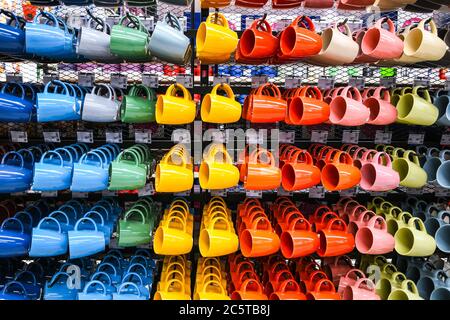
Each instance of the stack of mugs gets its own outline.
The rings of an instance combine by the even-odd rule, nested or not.
[[[187,260],[186,256],[180,255],[178,256],[168,256],[164,257],[162,269],[160,276],[160,280],[157,285],[157,290],[154,296],[153,300],[191,300],[191,281],[190,277],[191,273],[191,262]]]

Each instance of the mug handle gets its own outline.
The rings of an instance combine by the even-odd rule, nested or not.
[[[202,292],[206,292],[208,286],[212,284],[216,284],[220,289],[221,292],[219,293],[222,295],[226,295],[226,293],[221,283],[216,280],[208,280],[208,281],[204,283],[202,288]]]
[[[20,233],[24,234],[24,228],[23,224],[19,219],[12,217],[13,218],[8,218],[3,221],[0,227],[0,230],[5,230],[6,226],[8,226],[12,222],[18,224],[20,227]]]
[[[406,290],[416,295],[419,295],[418,290],[416,285],[412,280],[406,279],[407,280],[403,280],[401,284],[402,289]]]
[[[256,19],[258,20],[254,20],[250,28],[250,29],[257,30],[258,30],[272,34],[272,29],[269,23],[266,19]]]
[[[127,272],[124,276],[122,280],[122,283],[126,282],[130,282],[135,283],[135,282],[127,278],[132,278],[133,276],[140,280],[139,281],[139,282],[141,286],[144,286],[144,283],[142,278],[141,275],[135,272]]]
[[[108,99],[112,100],[116,100],[116,96],[115,92],[114,90],[114,94],[112,89],[110,86],[110,85],[105,84],[101,83],[103,84],[98,84],[93,88],[91,93],[96,95],[100,95],[101,91],[101,88],[106,88],[109,95],[108,94]]]
[[[209,223],[208,229],[210,230],[214,230],[216,228],[214,228],[216,224],[218,221],[222,221],[225,222],[226,226],[226,231],[231,232],[231,227],[229,221],[223,217],[219,217],[221,216],[211,219],[213,220]]]
[[[428,18],[421,20],[418,25],[418,28],[423,30],[426,31],[425,26],[425,25],[429,24],[431,29],[431,33],[436,36],[437,36],[438,32],[437,31],[437,27],[433,19],[431,18]]]
[[[358,280],[357,280],[354,286],[357,288],[360,288],[365,282],[366,286],[365,287],[369,290],[373,292],[375,292],[375,286],[374,282],[370,279],[366,278],[362,278]]]
[[[45,163],[45,161],[46,157],[52,155],[56,155],[60,160],[60,167],[63,167],[64,165],[64,161],[60,153],[59,153],[55,151],[46,151],[42,156],[40,160],[40,163]]]
[[[217,94],[218,89],[219,90],[224,90],[227,95],[227,97],[233,100],[235,100],[235,96],[233,91],[231,87],[227,84],[225,83],[221,83],[223,84],[218,84],[212,88],[211,94]]]
[[[167,226],[165,227],[170,228],[169,226],[170,222],[174,222],[172,221],[176,220],[181,223],[182,227],[182,231],[185,232],[186,232],[186,221],[181,218],[181,217],[172,215],[174,216],[170,216],[163,224],[163,226]]]
[[[2,87],[1,92],[2,93],[10,94],[20,98],[20,99],[24,100],[25,98],[25,90],[22,84],[14,83],[7,83]],[[7,87],[10,87],[8,86],[13,86],[13,91],[10,93],[5,92]],[[18,95],[16,95],[16,89],[19,88],[20,90],[20,94]]]
[[[178,30],[178,31],[182,32],[182,29],[179,21],[177,17],[170,12],[168,12],[164,17],[164,22],[173,28]]]
[[[328,279],[322,279],[318,281],[315,286],[314,289],[315,292],[329,291],[333,292],[335,291],[333,283]]]
[[[62,158],[62,156],[60,152],[66,153],[69,157],[69,160],[70,164],[73,164],[73,158],[71,153],[65,148],[58,148],[53,151],[61,155]]]
[[[43,217],[45,218],[41,219],[36,228],[39,229],[44,229],[40,227],[44,222],[48,221],[52,221],[52,222],[56,223],[56,224],[58,228],[58,233],[62,233],[62,232],[61,226],[58,220],[53,217],[47,216],[49,217]]]
[[[384,17],[380,19],[375,23],[375,27],[382,28],[384,24],[387,24],[389,29],[388,31],[391,33],[395,34],[395,26],[391,19],[388,18],[388,17]]]
[[[50,21],[54,22],[54,26],[55,28],[59,28],[59,24],[57,19],[56,16],[49,12],[40,11],[34,18],[33,21],[34,24],[38,24],[39,20],[37,19],[42,16],[43,17]]]
[[[185,292],[185,288],[184,284],[181,280],[174,278],[167,281],[163,291],[165,292],[169,292],[169,289],[172,284],[178,284],[180,286],[179,291],[177,291],[175,292],[183,293]]]
[[[425,226],[423,222],[420,218],[415,217],[411,217],[408,222],[408,226],[419,231],[425,232],[425,233],[427,232]]]
[[[20,28],[20,23],[18,17],[11,12],[3,9],[0,9],[0,15],[2,15],[2,14],[9,18],[8,22],[7,20],[7,25],[12,26],[12,22],[14,21],[15,22],[15,26],[16,28]]]
[[[145,224],[146,219],[143,213],[140,211],[136,209],[131,209],[128,211],[127,212],[124,217],[124,221],[127,221],[130,217],[131,215],[132,217],[133,213],[136,213],[140,215],[142,219],[142,224]]]
[[[220,25],[228,29],[229,29],[229,23],[228,21],[222,13],[210,13],[206,20],[206,23],[211,23]]]
[[[425,87],[421,86],[415,86],[412,91],[412,93],[417,95],[425,99],[427,102],[432,103],[431,97],[428,90]],[[420,89],[420,93],[419,91]]]
[[[13,287],[18,287],[20,290],[20,295],[25,296],[27,295],[27,292],[24,286],[24,284],[18,281],[10,281],[4,285],[2,292],[5,294],[5,293],[9,293],[9,288]]]
[[[119,295],[123,293],[121,292],[127,289],[127,288],[132,287],[136,293],[137,296],[140,297],[143,295],[141,293],[138,286],[133,282],[123,282],[122,280],[122,282],[119,287],[118,286],[117,292]],[[127,291],[128,292],[129,288]]]
[[[347,226],[344,220],[340,218],[334,218],[329,221],[328,222],[326,228],[328,230],[332,230],[345,231],[347,230]]]
[[[83,217],[79,219],[76,223],[74,227],[74,231],[78,231],[78,228],[81,222],[84,221],[90,222],[94,227],[94,231],[98,232],[97,226],[95,222],[92,218],[87,217]]]
[[[419,166],[420,168],[420,164],[419,159],[416,152],[412,150],[408,150],[404,152],[403,157],[404,158],[410,160],[412,159],[412,162]]]
[[[307,16],[301,15],[303,16],[298,16],[291,24],[291,26],[297,26],[297,27],[301,26],[311,31],[315,32],[315,26],[312,20]],[[305,23],[306,21],[306,25]]]
[[[70,221],[68,215],[64,212],[60,210],[56,210],[56,211],[51,212],[47,218],[50,217],[51,217],[58,221],[59,223],[59,220],[53,217],[56,216],[58,214],[62,215],[66,219],[66,223],[64,224],[69,225]],[[39,228],[39,224],[38,227],[36,228]],[[75,217],[76,219],[76,216]]]
[[[387,153],[383,152],[378,152],[373,156],[372,161],[372,162],[389,167],[393,166],[392,165],[390,156]]]
[[[311,225],[305,218],[301,217],[298,217],[296,218],[290,222],[288,229],[288,231],[295,231],[300,229],[297,228],[298,225],[302,226],[302,227],[300,230],[309,231],[313,230],[312,229]]]
[[[113,271],[113,275],[116,276],[117,274],[117,270],[116,265],[115,267],[112,263],[106,262],[101,262],[98,266],[96,272],[102,271],[103,270],[107,267],[108,267]]]
[[[368,222],[367,226],[370,228],[375,228],[378,222],[377,230],[378,229],[379,229],[383,231],[387,231],[387,224],[385,220],[382,216],[373,216]]]
[[[8,157],[12,155],[18,156],[20,160],[21,163],[20,168],[23,168],[24,166],[24,161],[23,157],[19,152],[13,151],[9,151],[2,157],[1,164],[3,165]]]
[[[97,284],[98,286],[99,284],[103,291],[103,294],[106,294],[106,288],[103,282],[102,282],[98,280],[91,280],[85,287],[83,291],[84,294],[87,294],[90,287],[96,284]]]
[[[146,268],[143,264],[139,263],[135,263],[131,265],[130,265],[127,270],[127,274],[129,272],[134,272],[138,273],[134,270],[137,268],[139,268],[143,270],[143,276],[146,277],[148,276],[148,273]]]
[[[96,280],[101,276],[107,277],[105,278],[108,279],[108,285],[111,286],[112,284],[112,280],[109,274],[105,272],[101,271],[97,271],[91,276],[90,280]],[[100,279],[99,281],[101,281]]]
[[[93,215],[95,215],[100,218],[100,225],[103,226],[105,225],[105,222],[103,216],[97,211],[91,210],[87,212],[83,215],[83,219],[85,217],[89,218]],[[91,219],[93,219],[92,217]]]

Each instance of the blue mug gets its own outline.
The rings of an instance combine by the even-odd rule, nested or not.
[[[14,276],[14,281],[18,281],[18,282],[22,283],[26,291],[28,297],[32,300],[37,300],[40,298],[41,294],[42,287],[38,282],[34,273],[30,271],[21,271]]]
[[[137,273],[133,272],[128,272],[123,278],[122,283],[132,282],[132,283],[136,284],[141,295],[142,295],[148,299],[150,298],[150,293],[152,286],[152,284],[146,284],[142,276]]]
[[[108,186],[109,178],[109,164],[105,164],[101,157],[97,152],[92,151],[83,155],[79,161],[79,162],[74,164],[74,168],[73,175],[72,184],[70,188],[73,192],[90,192],[106,190]]]
[[[0,15],[5,15],[8,19],[6,23],[0,23],[0,54],[12,56],[23,56],[25,49],[25,33],[23,29],[24,25],[24,20],[19,18],[11,12],[6,10],[0,9]]]
[[[46,84],[43,92],[37,94],[37,122],[68,121],[79,120],[81,119],[80,112],[80,107],[75,89],[72,85],[68,85],[58,80],[53,80]],[[49,92],[50,85],[55,85],[53,92]]]
[[[0,121],[5,122],[26,123],[31,121],[34,108],[34,102],[26,98],[26,93],[24,85],[13,83],[6,83],[2,88],[0,92]]]
[[[436,180],[439,185],[444,188],[450,188],[450,159],[449,154],[450,156],[450,150],[445,149],[440,151],[439,157],[442,162],[442,163],[439,167],[436,173]]]
[[[449,224],[444,221],[446,219],[450,219],[450,211],[440,211],[436,217],[430,215],[426,220],[425,222],[425,226],[428,234],[432,236],[433,237],[435,237],[438,230],[443,226],[447,224]]]
[[[77,211],[77,216],[80,217],[85,213],[87,208],[85,208],[85,207],[79,200],[75,199],[72,199],[65,203],[66,206],[69,205],[76,209]]]
[[[425,276],[420,279],[417,283],[417,288],[421,297],[427,300],[429,300],[434,290],[440,287],[445,287],[447,278],[448,278],[446,274],[443,270],[436,269],[431,272],[431,274]]]
[[[31,241],[31,246],[29,254],[32,257],[49,257],[61,255],[67,253],[68,247],[68,236],[61,226],[58,220],[52,217],[44,217],[39,223],[37,227],[33,229]]]
[[[152,270],[148,270],[143,264],[139,263],[132,263],[128,268],[125,274],[125,275],[129,273],[136,273],[140,275],[142,279],[144,285],[146,285],[151,286],[153,282],[153,275]]]
[[[56,16],[48,12],[41,12],[37,14],[32,22],[27,22],[25,28],[25,49],[27,54],[35,55],[46,58],[58,60],[66,51],[69,40],[73,41],[73,36],[69,34],[66,24],[61,25]],[[40,23],[40,19],[44,19],[45,23]]]
[[[447,279],[445,287],[441,287],[437,288],[432,292],[430,296],[430,300],[450,300],[450,284],[448,280],[449,279]]]
[[[30,246],[31,240],[30,235],[24,232],[24,227],[21,221],[15,218],[8,218],[3,221],[0,227],[0,257],[18,257],[23,256],[27,254]]]
[[[436,244],[439,250],[445,253],[449,254],[450,252],[450,224],[448,223],[444,223],[444,224],[440,226],[435,235]],[[448,211],[443,211],[445,212],[443,216],[442,217],[443,220],[445,215],[448,217]]]
[[[101,282],[105,285],[107,293],[110,294],[112,294],[116,292],[116,287],[113,285],[112,280],[109,274],[105,272],[99,271],[98,271],[91,275],[90,281],[91,280],[97,280]]]
[[[35,157],[32,151],[28,149],[21,149],[17,151],[17,152],[23,156],[24,162],[24,167],[29,170],[33,170],[34,168]]]
[[[26,290],[23,284],[17,281],[11,281],[6,284],[5,285],[0,292],[0,300],[30,300],[30,299],[27,294]]]
[[[104,256],[101,262],[102,263],[108,263],[112,264],[121,275],[125,272],[129,265],[128,261],[121,257],[115,254],[113,250],[110,250],[107,255]]]
[[[19,153],[14,151],[10,151],[3,156],[0,165],[0,193],[7,193],[25,191],[30,189],[32,180],[33,173],[32,169],[25,168],[25,162],[22,155]],[[18,164],[16,160],[20,160]]]
[[[449,91],[439,90],[435,95],[433,104],[438,108],[439,112],[438,120],[437,120],[435,124],[439,126],[450,126],[450,100]]]
[[[32,216],[29,212],[23,211],[18,211],[20,212],[16,212],[13,217],[21,222],[24,229],[24,233],[31,234],[32,230],[32,229],[34,226],[34,220]]]
[[[68,216],[71,214],[67,213],[68,210],[68,206],[61,209],[61,208],[50,213],[48,217],[51,217],[57,220],[61,228],[62,232],[67,233],[72,230],[73,230],[75,224],[78,219],[78,217],[74,215],[73,217]]]
[[[74,230],[68,232],[69,246],[70,259],[79,258],[89,256],[104,251],[106,245],[105,236],[103,232],[98,230],[98,228],[94,220],[87,217],[83,217],[79,219],[75,225]],[[90,224],[92,227],[90,230],[85,227]]]
[[[105,223],[111,227],[111,229],[113,229],[117,219],[117,216],[113,213],[111,212],[115,209],[110,209],[110,208],[102,204],[96,204],[90,208],[90,211],[98,211],[103,217],[105,221]]]
[[[147,256],[141,255],[142,254],[136,255],[136,254],[132,256],[130,260],[130,265],[137,263],[144,265],[147,269],[155,270],[155,264],[153,260]]]
[[[77,300],[77,294],[80,289],[69,285],[70,281],[70,276],[68,273],[59,271],[60,272],[55,273],[51,279],[51,280],[47,281],[44,288],[44,295],[43,293],[44,300]]]
[[[105,219],[104,218],[98,211],[95,211],[91,210],[84,214],[83,217],[87,217],[92,219],[96,224],[98,230],[102,232],[103,232],[106,246],[107,245],[109,245],[111,236],[112,236],[112,226],[105,223]]]
[[[109,262],[101,262],[98,266],[96,270],[96,272],[104,272],[109,274],[113,284],[117,284],[121,282],[122,280],[122,270],[117,266],[116,266]]]
[[[149,298],[144,294],[140,291],[140,289],[136,283],[132,282],[124,282],[117,288],[117,292],[112,294],[112,299],[115,300],[148,300]]]
[[[78,300],[112,300],[112,294],[108,292],[106,287],[105,284],[100,281],[96,280],[90,280],[85,286],[85,287],[83,291],[78,293]]]
[[[55,151],[48,151],[43,154],[40,161],[35,164],[34,176],[33,179],[32,190],[43,191],[54,191],[68,189],[71,184],[73,167],[67,161],[65,162],[61,154]]]

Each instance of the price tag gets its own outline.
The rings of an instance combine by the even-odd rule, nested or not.
[[[440,188],[436,188],[435,191],[435,196],[440,197],[449,197],[450,195],[450,189]]]
[[[443,145],[450,145],[450,134],[448,133],[441,135],[441,137],[440,144]]]
[[[145,144],[151,143],[152,139],[151,138],[151,130],[148,130],[143,129],[139,130],[136,130],[135,133],[135,142],[138,143],[147,143]]]
[[[142,77],[142,84],[150,88],[158,88],[159,84],[159,80],[158,75],[147,74],[143,74]]]
[[[386,77],[384,78],[380,78],[380,85],[389,89],[389,88],[393,88],[396,87],[396,78],[394,77]]]
[[[246,192],[246,196],[250,198],[262,198],[262,194],[263,194],[261,190],[247,190]]]
[[[154,187],[152,182],[151,182],[149,183],[148,183],[142,188],[138,190],[138,196],[141,197],[145,196],[154,195],[155,193]]]
[[[214,86],[218,84],[230,84],[230,77],[226,76],[215,76],[213,80],[213,86]]]
[[[191,142],[191,136],[189,131],[185,129],[177,129],[173,131],[172,134],[171,140],[174,142],[179,143],[183,143],[190,144]]]
[[[190,196],[191,192],[191,190],[189,190],[182,192],[174,193],[174,196],[179,197],[183,197]]]
[[[262,75],[264,76],[255,76],[251,77],[251,87],[253,88],[257,88],[267,83],[268,81],[268,76],[266,75]]]
[[[258,135],[258,131],[254,131],[250,130],[246,132],[246,139],[248,144],[263,144],[264,142],[264,136],[259,134]]]
[[[140,18],[140,19],[142,23],[146,28],[149,31],[153,31],[154,29],[154,17],[150,16],[151,17]]]
[[[300,78],[296,78],[288,77],[286,78],[285,79],[285,87],[286,89],[299,88],[301,85],[301,80]]]
[[[118,193],[115,189],[114,191],[107,190],[103,190],[102,193],[102,197],[115,197],[119,194]]]
[[[210,190],[210,192],[211,196],[226,197],[227,195],[227,189],[220,189],[218,190]]]
[[[336,78],[332,77],[320,76],[318,80],[318,86],[319,88],[324,90],[333,88],[334,87],[335,79]]]
[[[23,131],[10,131],[10,135],[11,139],[12,142],[21,143],[27,143],[28,141],[27,132]]]
[[[7,73],[6,76],[6,82],[13,83],[23,83],[23,78],[22,74],[16,73]]]
[[[312,130],[311,135],[311,142],[318,143],[322,143],[326,144],[327,143],[328,135],[328,131],[324,130]]]
[[[277,196],[293,196],[293,192],[291,192],[284,190],[281,186],[278,190],[277,194],[279,195]]]
[[[77,142],[89,143],[93,143],[94,141],[93,136],[93,132],[91,131],[77,131]]]
[[[122,131],[106,131],[106,142],[111,143],[121,143],[123,142]]]
[[[295,131],[280,131],[279,134],[279,142],[282,143],[294,143],[295,141]]]
[[[444,90],[449,91],[450,89],[450,79],[447,79],[444,86]]]
[[[420,86],[429,87],[430,83],[430,79],[428,78],[422,77],[418,77],[414,79],[414,86]]]
[[[369,192],[370,195],[374,197],[379,196],[379,197],[383,197],[387,196],[387,192],[380,192],[373,191]]]
[[[376,130],[375,138],[374,143],[377,144],[390,144],[392,140],[392,132],[390,131],[386,132],[382,130]]]
[[[408,144],[415,145],[421,145],[424,143],[425,133],[410,133],[408,137]]]
[[[356,188],[354,186],[353,188],[342,190],[340,192],[341,197],[351,197],[355,196],[356,192]]]
[[[357,144],[359,141],[359,135],[360,131],[358,130],[344,130],[343,133],[342,143],[350,143]]]
[[[41,197],[46,198],[50,198],[57,197],[58,193],[57,191],[44,191],[46,192],[41,192]]]
[[[78,75],[78,84],[83,87],[93,87],[94,85],[95,79],[95,75],[92,73],[87,73],[79,72]]]
[[[111,74],[111,76],[110,83],[113,88],[122,89],[126,89],[127,87],[127,77],[126,75],[118,74]]]
[[[349,86],[355,87],[359,89],[360,90],[364,88],[365,86],[365,79],[362,77],[350,77],[348,83]]]
[[[88,198],[88,193],[86,192],[72,192],[72,197],[75,198],[80,198],[84,199]]]
[[[193,77],[192,75],[178,74],[180,75],[176,75],[176,82],[182,84],[184,87],[189,88],[193,88]]]
[[[57,143],[61,142],[60,135],[59,131],[45,131],[47,132],[43,132],[44,140],[45,142],[50,143]]]
[[[309,188],[309,198],[322,199],[325,197],[325,191],[323,187],[324,186],[316,186]]]
[[[45,85],[50,82],[54,80],[59,80],[59,75],[57,74],[45,74],[43,77],[43,81],[44,85]]]
[[[196,184],[194,184],[193,188],[193,192],[196,194],[200,193],[200,185]]]

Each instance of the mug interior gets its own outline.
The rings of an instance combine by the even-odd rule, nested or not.
[[[376,176],[377,172],[376,168],[371,164],[368,164],[363,166],[362,165],[361,172],[362,179],[361,184],[363,184],[365,188],[369,187],[372,187],[374,184],[376,180]]]
[[[428,276],[422,278],[417,282],[417,286],[419,293],[420,296],[425,299],[429,299],[431,295],[432,292],[434,291],[435,287],[433,280],[429,277],[426,277]]]
[[[423,35],[420,29],[415,29],[410,31],[408,35],[406,36],[406,40],[404,43],[404,53],[409,56],[411,56],[418,51],[421,45],[423,40]]]
[[[362,47],[362,51],[366,54],[371,54],[377,47],[381,37],[381,35],[380,31],[376,28],[371,28],[370,30],[365,33],[361,46]]]
[[[398,117],[400,118],[404,118],[408,116],[410,113],[413,107],[414,103],[414,98],[412,94],[407,94],[403,96],[402,96],[399,102],[401,101],[402,103],[397,106],[398,113]]]
[[[446,253],[450,253],[450,224],[448,224],[439,228],[439,229],[436,233],[435,238],[437,243],[440,250]]]
[[[358,245],[358,250],[361,252],[367,252],[372,248],[374,240],[372,232],[367,228],[361,228],[358,232],[357,236],[355,237],[359,240],[357,241]]]
[[[404,159],[398,159],[392,163],[392,166],[395,171],[397,171],[400,177],[400,181],[402,181],[407,177],[409,173],[409,169],[408,160]]]
[[[327,165],[323,168],[322,173],[322,181],[325,187],[330,190],[331,189],[335,189],[339,184],[339,172],[335,165]]]
[[[403,254],[407,253],[413,248],[414,244],[414,235],[412,231],[410,229],[406,228],[401,228],[395,233],[396,237],[396,250],[399,254]]]
[[[430,297],[431,300],[450,300],[450,291],[448,288],[444,288],[440,287],[442,288],[437,288],[437,289],[433,291]]]

